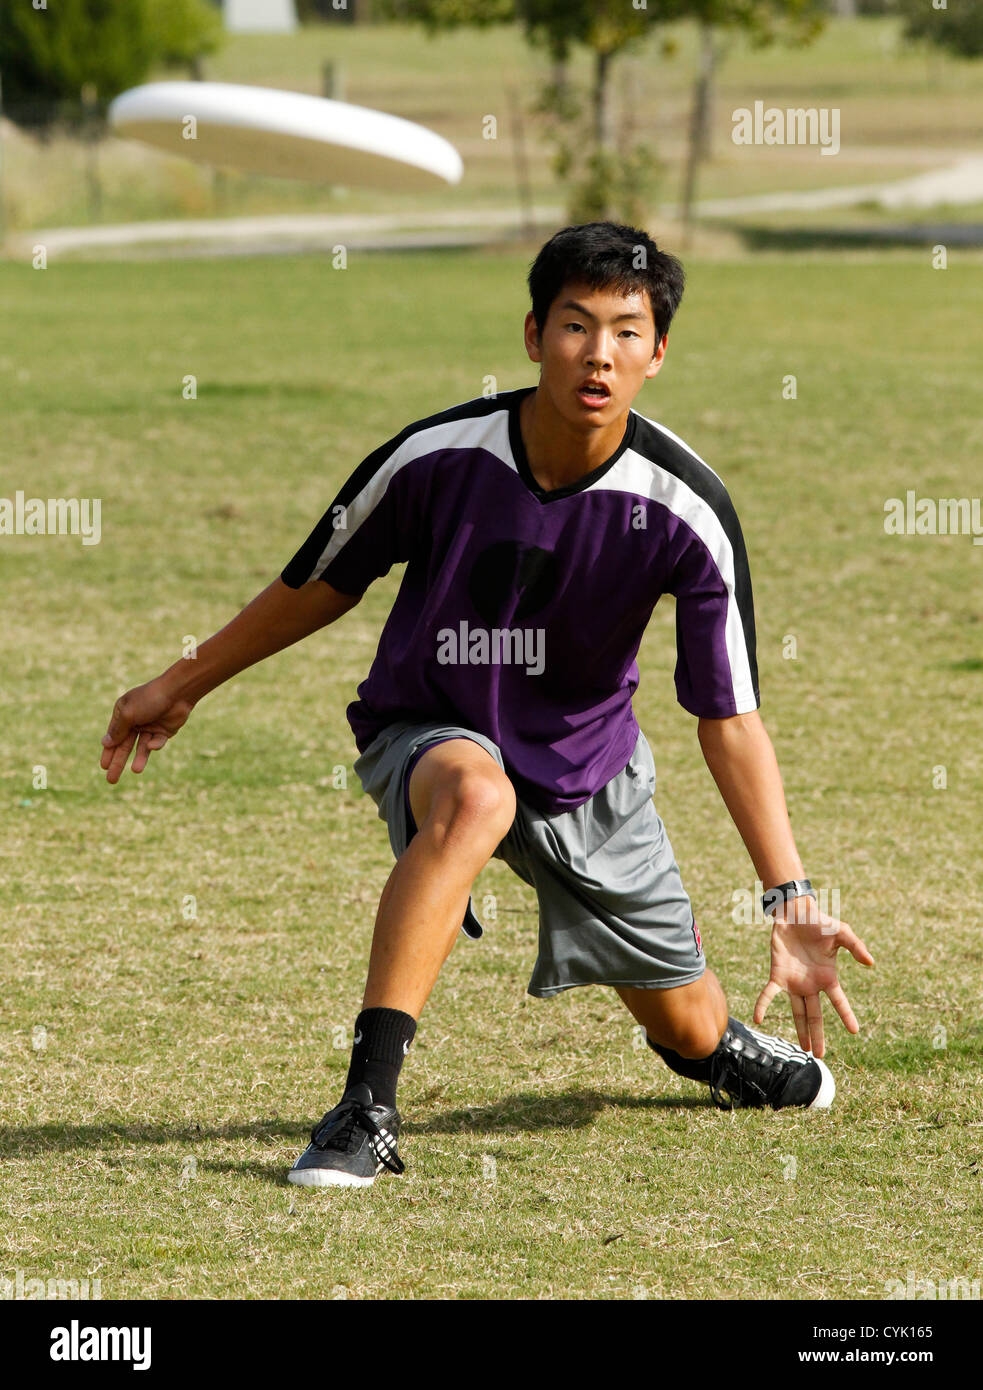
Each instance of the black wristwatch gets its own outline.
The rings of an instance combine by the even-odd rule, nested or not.
[[[767,890],[762,896],[762,910],[765,915],[772,914],[787,901],[796,897],[808,895],[818,904],[818,899],[809,879],[790,881]]]

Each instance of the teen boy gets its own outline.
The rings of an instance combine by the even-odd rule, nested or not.
[[[538,893],[539,952],[528,990],[542,998],[585,983],[612,986],[670,1069],[707,1084],[716,1104],[827,1107],[836,1089],[825,1063],[820,991],[827,994],[850,1033],[859,1028],[836,974],[836,951],[842,947],[867,966],[873,958],[849,926],[820,913],[795,846],[775,754],[760,717],[750,576],[739,521],[720,478],[675,435],[629,408],[644,381],[660,371],[683,286],[683,268],[638,229],[600,222],[565,228],[544,245],[531,268],[524,345],[541,370],[538,385],[461,404],[408,426],[364,459],[279,577],[197,653],[116,702],[101,762],[116,783],[135,744],[134,773],[182,726],[199,698],[236,673],[338,619],[396,562],[407,565],[372,667],[347,713],[360,754],[354,768],[386,821],[397,862],[382,893],[344,1096],[319,1124],[288,1177],[302,1185],[369,1185],[383,1168],[400,1173],[396,1081],[420,1015],[459,930],[482,934],[471,910],[470,885],[491,856],[500,857]],[[774,995],[789,991],[800,1047],[729,1018],[723,989],[705,964],[701,938],[653,797],[654,759],[632,711],[638,645],[657,599],[666,592],[676,597],[677,700],[697,718],[701,750],[748,850],[772,914],[771,973],[753,1012],[759,1025]]]

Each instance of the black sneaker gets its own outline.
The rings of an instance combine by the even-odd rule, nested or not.
[[[822,1060],[783,1039],[763,1034],[729,1017],[727,1028],[716,1051],[711,1058],[710,1097],[718,1107],[724,1109],[771,1106],[776,1109],[793,1106],[822,1109],[830,1107],[835,1094],[835,1085],[832,1075]]]
[[[397,1151],[400,1116],[395,1108],[375,1103],[368,1084],[360,1083],[347,1092],[340,1103],[325,1115],[312,1131],[310,1144],[287,1173],[288,1181],[303,1186],[369,1186],[383,1168],[400,1175],[405,1169]]]

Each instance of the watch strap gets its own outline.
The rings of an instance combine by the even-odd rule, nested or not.
[[[763,913],[767,915],[772,914],[787,901],[796,897],[808,895],[818,902],[818,898],[808,879],[790,881],[772,888],[762,894],[762,905]]]

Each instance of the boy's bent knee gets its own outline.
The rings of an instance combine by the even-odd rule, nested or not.
[[[473,846],[481,857],[490,857],[511,826],[516,812],[516,796],[509,778],[491,755],[472,742],[453,740],[434,748],[421,759],[410,780],[411,806],[420,829],[427,828],[440,843],[452,842]]]
[[[427,826],[441,837],[461,832],[497,835],[492,847],[506,834],[515,816],[516,802],[512,785],[499,763],[485,750],[472,740],[455,738],[444,742],[427,751],[419,760],[410,777],[408,788],[411,809],[418,828]]]
[[[505,774],[468,769],[446,783],[434,802],[433,809],[446,824],[448,833],[477,832],[488,835],[496,845],[507,833],[515,817],[516,801],[514,790]]]

